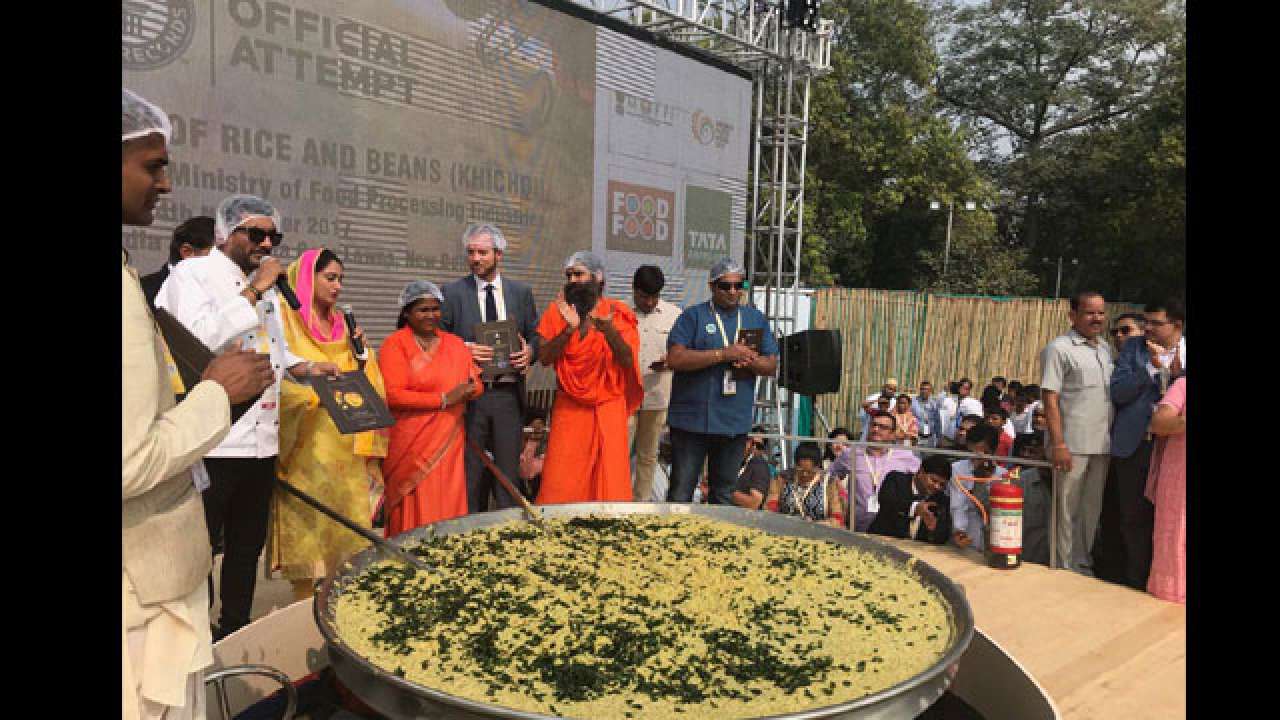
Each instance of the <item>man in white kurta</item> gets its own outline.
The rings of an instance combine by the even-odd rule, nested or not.
[[[209,366],[202,380],[189,389],[181,386],[147,305],[135,270],[127,265],[128,255],[122,252],[122,718],[129,720],[204,718],[204,695],[200,672],[212,662],[205,578],[212,563],[201,503],[188,468],[222,440],[230,426],[230,402],[247,399],[271,384],[270,363],[252,353],[233,353],[217,357]],[[158,195],[169,192],[167,144],[171,126],[163,111],[127,90],[122,92],[122,224],[150,226]],[[175,391],[187,390],[183,403],[175,404]]]

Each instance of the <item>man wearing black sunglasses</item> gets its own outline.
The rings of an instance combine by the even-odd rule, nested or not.
[[[216,352],[240,348],[269,356],[275,381],[234,424],[224,440],[193,468],[202,493],[211,546],[224,548],[220,582],[221,618],[214,632],[214,642],[249,622],[259,557],[265,545],[278,450],[280,381],[286,369],[296,378],[341,372],[334,362],[310,362],[291,353],[284,340],[280,316],[285,307],[274,286],[283,266],[272,254],[282,241],[280,214],[270,202],[252,195],[233,195],[222,200],[215,214],[215,248],[206,256],[188,259],[175,266],[157,294],[156,305],[166,309],[208,348]]]
[[[1117,317],[1109,333],[1113,347],[1118,355],[1128,338],[1143,336],[1145,329],[1145,317],[1138,313],[1125,313]]]
[[[1182,303],[1176,299],[1147,305],[1143,317],[1143,331],[1132,332],[1121,342],[1109,389],[1115,412],[1111,433],[1111,460],[1094,558],[1099,567],[1099,577],[1145,591],[1151,564],[1154,506],[1144,495],[1153,445],[1149,430],[1153,409],[1162,396],[1170,373],[1160,371],[1162,366],[1185,363],[1185,343],[1181,333],[1185,315]],[[1167,351],[1163,359],[1159,351]]]
[[[732,504],[732,492],[753,418],[756,377],[776,372],[778,345],[761,311],[742,303],[746,273],[740,264],[726,257],[714,264],[709,275],[711,301],[690,306],[681,313],[667,339],[667,364],[674,372],[668,415],[673,455],[672,471],[667,501],[689,503],[705,461],[708,465],[712,504]],[[744,339],[744,331],[754,331],[761,336],[756,347]]]

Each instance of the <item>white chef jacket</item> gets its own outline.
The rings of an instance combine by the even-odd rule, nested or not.
[[[251,279],[216,246],[207,256],[187,259],[175,266],[156,296],[156,306],[164,308],[216,354],[236,347],[269,352],[276,381],[233,426],[222,443],[208,453],[208,457],[266,458],[278,455],[278,440],[280,381],[286,369],[306,360],[289,352],[283,337],[282,304],[275,288],[269,289],[257,304],[253,305],[241,294]],[[269,313],[275,313],[274,322],[268,321]]]

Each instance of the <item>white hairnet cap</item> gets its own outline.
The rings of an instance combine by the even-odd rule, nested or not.
[[[154,133],[162,134],[167,144],[171,136],[172,129],[170,121],[165,111],[130,90],[122,88],[122,143]]]
[[[487,223],[482,224],[472,224],[467,227],[462,236],[462,244],[465,250],[468,243],[474,238],[480,235],[487,234],[490,236],[494,250],[505,253],[507,246],[507,242],[502,232],[497,226]]]
[[[575,265],[581,265],[591,272],[603,275],[604,271],[604,263],[598,256],[589,251],[578,251],[569,257],[564,264],[564,268],[567,269]]]
[[[709,274],[709,281],[713,282],[726,275],[731,274],[737,274],[742,275],[745,280],[746,271],[741,264],[728,257],[724,257],[713,265]]]
[[[443,306],[444,298],[442,293],[437,285],[429,281],[423,280],[415,280],[406,285],[400,296],[400,306],[402,310],[407,307],[412,303],[420,299],[428,297],[435,297]]]
[[[266,217],[272,220],[278,232],[281,228],[282,222],[278,212],[272,204],[254,195],[237,194],[225,198],[218,207],[215,220],[215,241],[218,246],[224,244],[232,233],[247,221],[255,217]]]

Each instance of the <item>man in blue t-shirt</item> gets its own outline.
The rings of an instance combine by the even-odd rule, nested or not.
[[[732,491],[753,419],[756,377],[774,375],[777,365],[778,345],[761,311],[742,304],[746,272],[740,264],[726,257],[717,262],[709,272],[712,300],[686,308],[675,322],[667,339],[667,366],[674,371],[668,414],[673,458],[671,480],[667,495],[668,502],[690,502],[705,460],[707,464],[712,504],[732,504]],[[761,329],[758,350],[742,340],[739,330]]]

